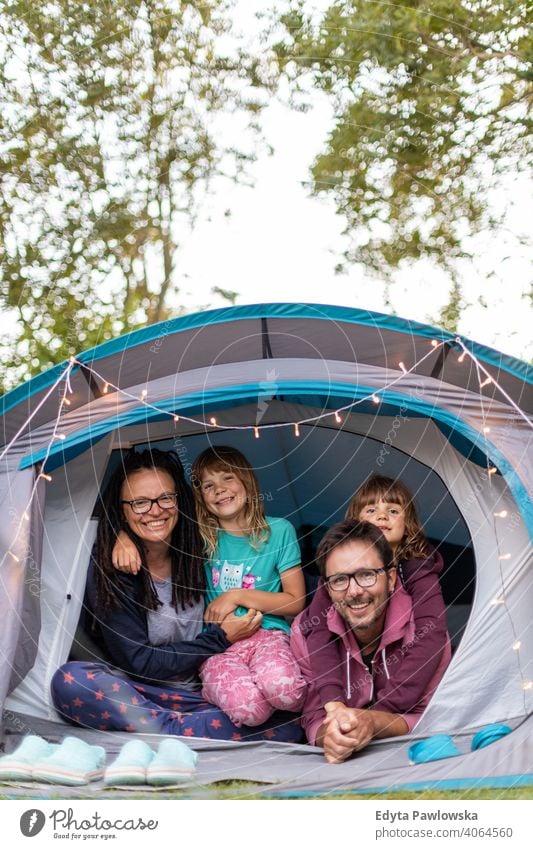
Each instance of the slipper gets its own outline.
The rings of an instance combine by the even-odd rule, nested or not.
[[[147,783],[146,776],[147,768],[155,756],[154,752],[147,744],[140,740],[131,740],[124,744],[115,761],[107,767],[104,776],[104,784],[109,785],[143,785]]]
[[[35,763],[53,754],[59,747],[57,744],[52,744],[40,737],[33,735],[28,735],[22,741],[15,751],[0,758],[0,780],[32,780],[32,770]]]
[[[73,786],[83,785],[103,777],[106,753],[103,747],[90,745],[77,737],[66,737],[54,753],[36,763],[32,771],[32,779],[49,783]]]
[[[196,752],[177,739],[169,738],[162,741],[156,754],[146,770],[147,783],[151,785],[168,785],[188,781],[195,773],[198,756]]]
[[[457,756],[461,753],[449,735],[441,734],[437,734],[413,744],[409,747],[408,756],[411,763],[425,763],[440,759]]]
[[[474,751],[484,747],[493,743],[510,733],[512,730],[509,726],[499,723],[494,723],[483,727],[474,736],[471,743],[471,750]]]

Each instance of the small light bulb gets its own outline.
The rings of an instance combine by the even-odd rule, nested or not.
[[[509,553],[505,553],[507,554],[500,555],[499,558],[500,561],[503,561],[511,559],[511,554]]]
[[[23,514],[23,518],[27,521],[31,520],[30,519],[30,517],[26,511]]]
[[[217,426],[217,422],[215,417],[211,417],[210,420],[211,425],[216,426]]]
[[[380,400],[378,396],[374,394],[372,396],[372,400],[375,404],[379,404],[380,402]]]
[[[512,647],[514,651],[518,651],[519,650],[521,646],[521,641],[519,640],[517,640],[513,643]]]
[[[296,424],[295,422],[294,427],[295,436],[298,437],[300,436],[299,426],[297,422]]]
[[[497,468],[495,467],[489,467],[488,469],[488,473],[489,475],[493,475],[497,472]]]
[[[342,419],[338,412],[338,411],[334,413],[335,417],[335,420],[337,424],[338,424],[342,423]]]
[[[489,433],[490,431],[490,427],[488,426],[483,427],[483,433]]]
[[[45,473],[41,472],[39,476],[40,477],[44,478],[46,481],[50,482],[52,481],[52,477],[49,475]]]
[[[465,359],[466,353],[464,350],[463,353],[458,357],[458,361],[459,363],[463,363],[464,359]]]
[[[71,355],[69,358],[69,362],[72,364],[75,364],[77,362],[75,356]]]
[[[502,511],[494,513],[495,518],[496,517],[503,518],[507,517],[508,513],[508,511],[506,510],[502,510]]]
[[[480,388],[482,388],[491,383],[492,383],[492,379],[490,376],[480,383]]]
[[[64,396],[62,403],[67,406],[70,406],[71,403],[69,399],[65,397]]]
[[[109,383],[105,382],[102,392],[104,393],[102,394],[107,394],[109,389]]]
[[[56,434],[56,438],[60,440],[65,440],[66,438],[66,434],[60,433],[58,434]]]
[[[504,599],[496,598],[497,599],[493,599],[490,603],[491,606],[501,605],[505,603]]]
[[[180,420],[178,415],[174,415],[173,420],[173,421],[177,423]]]
[[[439,345],[438,341],[434,339],[432,339],[431,342],[431,346],[435,348],[436,347]]]
[[[254,432],[255,438],[259,439],[259,429],[258,427],[254,427]]]
[[[526,681],[525,683],[524,681],[523,688],[525,690],[529,690],[533,689],[533,681]]]
[[[19,557],[15,555],[12,551],[8,550],[8,554],[16,561],[14,562],[20,562],[20,561]]]
[[[403,362],[401,360],[399,363],[399,366],[403,373],[406,374],[407,372],[407,370]]]
[[[143,389],[141,392],[141,400],[145,400],[145,397],[146,399],[148,393],[146,389]]]

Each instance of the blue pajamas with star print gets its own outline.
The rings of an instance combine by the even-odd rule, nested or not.
[[[139,733],[151,733],[216,739],[248,741],[267,740],[293,743],[302,741],[303,735],[300,724],[293,714],[278,712],[262,725],[252,728],[235,726],[221,710],[205,701],[199,692],[186,689],[164,688],[116,676],[105,664],[73,661],[65,664],[56,671],[51,682],[52,699],[57,712],[67,721],[80,726],[106,731],[123,731]]]

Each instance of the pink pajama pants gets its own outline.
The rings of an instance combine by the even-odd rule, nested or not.
[[[251,637],[234,643],[223,653],[212,656],[201,665],[200,674],[203,683],[202,696],[209,702],[216,705],[227,714],[235,725],[257,726],[265,722],[276,709],[297,712],[302,709],[307,686],[289,646],[289,635],[280,629],[274,630],[260,629]]]

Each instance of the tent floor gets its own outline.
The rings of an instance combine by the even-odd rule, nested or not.
[[[320,749],[310,746],[269,742],[247,743],[194,739],[191,746],[200,753],[197,775],[193,784],[180,786],[186,798],[216,798],[216,789],[209,786],[218,782],[239,781],[246,782],[241,796],[297,797],[348,792],[384,792],[430,789],[441,790],[533,786],[533,715],[506,723],[513,727],[513,733],[482,749],[471,753],[470,746],[474,731],[453,736],[462,755],[425,764],[409,764],[408,749],[417,735],[375,742],[355,757],[340,765],[327,764]],[[38,734],[52,742],[59,742],[66,734],[80,737],[89,743],[105,746],[109,763],[132,734],[120,732],[103,732],[80,728],[6,711],[3,720],[3,743],[6,754],[13,751],[26,733]],[[100,781],[78,788],[27,783],[0,785],[0,795],[19,798],[169,798],[173,791],[140,786],[129,789],[107,789]],[[136,735],[156,749],[161,735]]]

